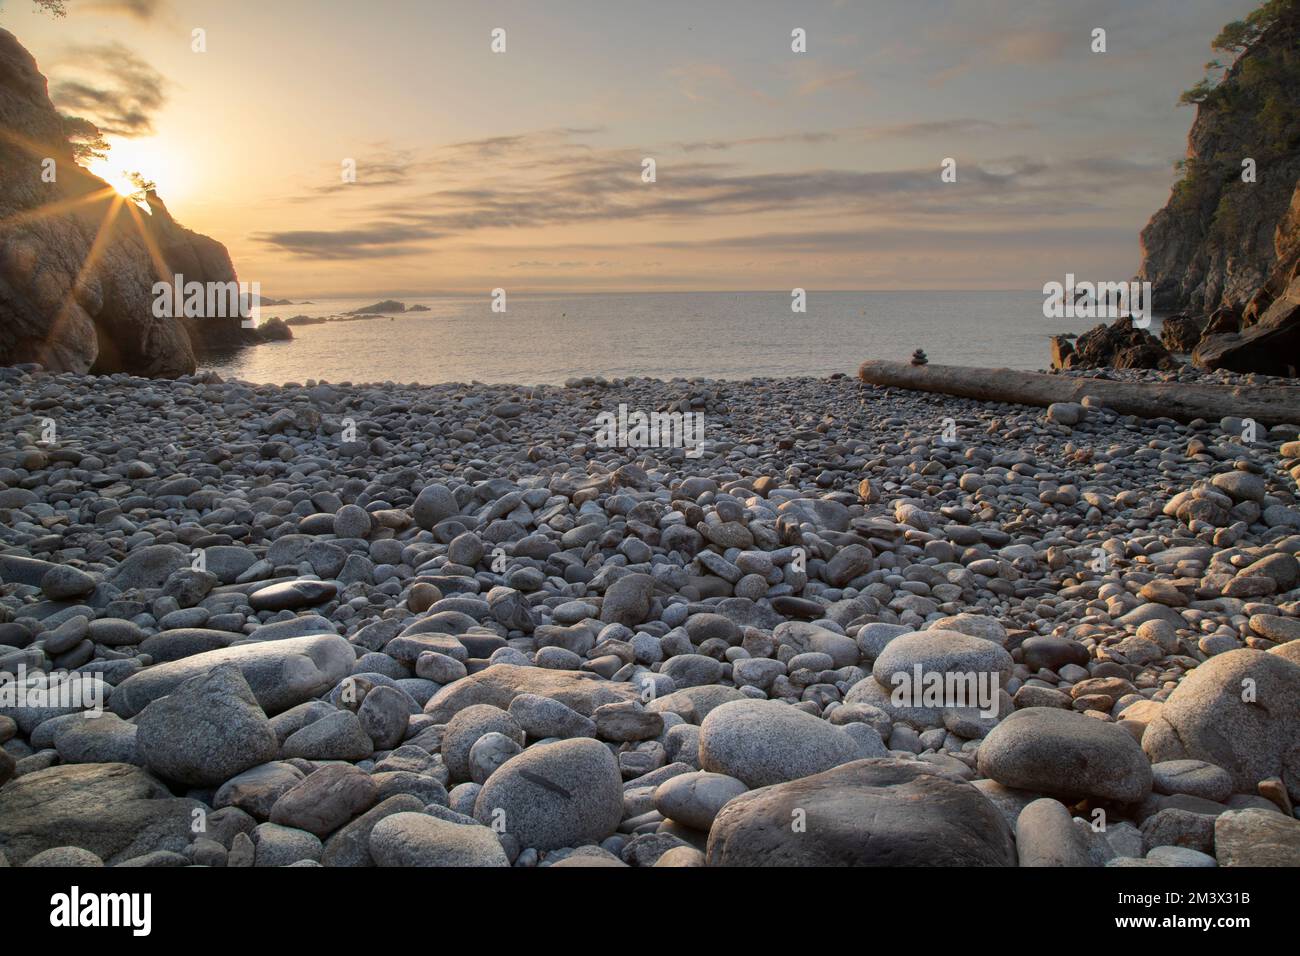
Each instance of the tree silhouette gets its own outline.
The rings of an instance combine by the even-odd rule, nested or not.
[[[83,118],[62,114],[63,128],[77,162],[83,165],[105,157],[110,147],[95,124]]]
[[[1269,28],[1285,16],[1294,13],[1299,0],[1268,0],[1244,19],[1227,23],[1210,45],[1213,50],[1238,57],[1256,44]],[[1179,105],[1199,105],[1211,99],[1222,78],[1211,75],[1201,80],[1193,87],[1181,94]],[[1217,59],[1206,64],[1206,68],[1211,74],[1225,70],[1224,64]]]

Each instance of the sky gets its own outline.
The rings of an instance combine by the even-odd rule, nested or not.
[[[1257,0],[531,0],[69,0],[66,19],[34,13],[29,0],[2,0],[0,20],[35,56],[62,111],[96,121],[115,145],[102,174],[137,171],[152,181],[178,222],[226,243],[240,276],[274,297],[571,292],[712,290],[1037,289],[1070,273],[1091,281],[1126,281],[1140,265],[1139,231],[1167,198],[1194,114],[1177,96],[1201,78],[1218,28],[1257,7]],[[1092,52],[1096,29],[1105,30],[1106,52]],[[942,181],[945,160],[955,163],[956,182]],[[796,29],[806,35],[806,51],[794,51]],[[492,50],[497,29],[504,31],[504,52]]]

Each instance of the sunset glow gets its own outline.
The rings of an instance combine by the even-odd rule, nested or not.
[[[11,18],[45,70],[58,108],[94,120],[115,148],[95,169],[126,193],[129,171],[145,176],[181,223],[223,240],[239,268],[282,296],[416,289],[467,292],[500,286],[541,291],[730,290],[804,284],[821,289],[1033,289],[1047,276],[1128,274],[1138,253],[1136,233],[1168,194],[1184,146],[1188,116],[1174,104],[1203,71],[1207,41],[1228,17],[1249,12],[1256,0],[1182,0],[1133,17],[1104,60],[1088,50],[1093,13],[1066,3],[813,3],[798,9],[798,24],[811,39],[807,55],[790,51],[791,8],[774,2],[666,3],[633,30],[615,5],[582,3],[474,5],[385,4],[382,15],[357,19],[343,0],[287,0],[266,4],[172,0],[152,19],[108,15],[106,4],[59,22],[14,5]],[[961,178],[942,189],[937,170],[945,156],[958,160]],[[488,41],[498,25],[510,31],[509,53],[493,54]],[[1165,13],[1176,8],[1185,35],[1169,36]],[[1097,130],[1127,130],[1120,153]],[[657,162],[657,183],[640,180],[646,157]],[[241,38],[258,37],[275,56],[257,55]],[[205,51],[193,51],[192,24],[205,29]],[[340,178],[348,159],[355,161],[355,183]]]
[[[159,193],[168,199],[185,196],[183,168],[173,161],[167,144],[157,138],[133,140],[114,137],[109,139],[111,149],[105,157],[87,164],[88,170],[103,179],[120,195],[130,198],[141,193],[140,181],[154,183]]]

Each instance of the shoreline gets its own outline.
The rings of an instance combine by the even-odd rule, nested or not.
[[[1041,295],[1005,302],[999,295],[930,297],[923,293],[867,298],[850,295],[811,299],[808,313],[792,314],[788,295],[758,294],[750,298],[698,293],[658,299],[653,297],[512,299],[509,313],[490,314],[486,298],[435,302],[430,313],[381,316],[377,322],[332,322],[295,328],[293,347],[200,357],[200,365],[245,379],[267,382],[299,381],[308,374],[334,381],[388,380],[427,383],[470,378],[501,383],[562,383],[569,377],[590,374],[741,379],[856,372],[860,356],[905,359],[919,344],[927,347],[934,362],[1042,369],[1049,361],[1053,334],[1087,331],[1087,321],[1045,322],[1041,316]],[[317,302],[317,308],[300,310],[312,315],[345,311],[362,302]],[[292,321],[297,307],[262,312]]]
[[[228,382],[237,382],[258,387],[290,387],[308,382],[358,388],[378,388],[395,384],[404,388],[432,388],[450,386],[475,386],[519,389],[593,387],[619,387],[621,383],[638,382],[666,385],[676,382],[719,384],[830,381],[855,378],[861,363],[854,363],[855,371],[836,371],[819,374],[752,376],[734,378],[707,376],[658,377],[654,376],[590,374],[571,376],[562,382],[481,381],[451,380],[433,382],[339,381],[306,377],[300,382],[257,382],[236,377],[225,377],[219,370],[220,363],[209,356],[201,361],[198,369],[187,380],[213,373]],[[1070,379],[1100,379],[1123,382],[1146,383],[1189,383],[1233,387],[1272,386],[1300,388],[1300,381],[1289,377],[1222,369],[1210,371],[1185,362],[1177,370],[1121,369],[1106,367],[1062,369],[1045,366],[1032,369],[1007,369],[1001,366],[969,366],[982,371],[1003,371],[1026,372]],[[159,381],[143,376],[130,376],[151,381]],[[103,377],[130,373],[107,373]],[[262,343],[268,345],[285,343]]]

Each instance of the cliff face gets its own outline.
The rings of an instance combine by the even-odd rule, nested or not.
[[[1199,105],[1188,141],[1186,178],[1176,186],[1167,205],[1154,215],[1142,233],[1142,264],[1138,278],[1152,282],[1154,306],[1163,311],[1187,310],[1205,314],[1223,306],[1242,310],[1266,282],[1296,253],[1297,183],[1300,178],[1300,138],[1297,134],[1297,118],[1300,114],[1300,3],[1291,3],[1278,19],[1229,69],[1217,89]],[[1256,160],[1256,183],[1242,182],[1242,161],[1248,157]]]
[[[181,272],[187,281],[228,282],[238,279],[224,246],[176,225],[158,199],[151,197],[152,215],[118,198],[106,183],[77,166],[61,117],[49,99],[46,82],[33,58],[10,33],[0,28],[0,242],[0,365],[35,361],[54,371],[128,372],[156,377],[175,377],[195,370],[195,345],[206,346],[240,338],[239,320],[204,320],[193,336],[181,320],[153,316],[153,285]],[[46,182],[47,161],[52,160],[56,181]]]

